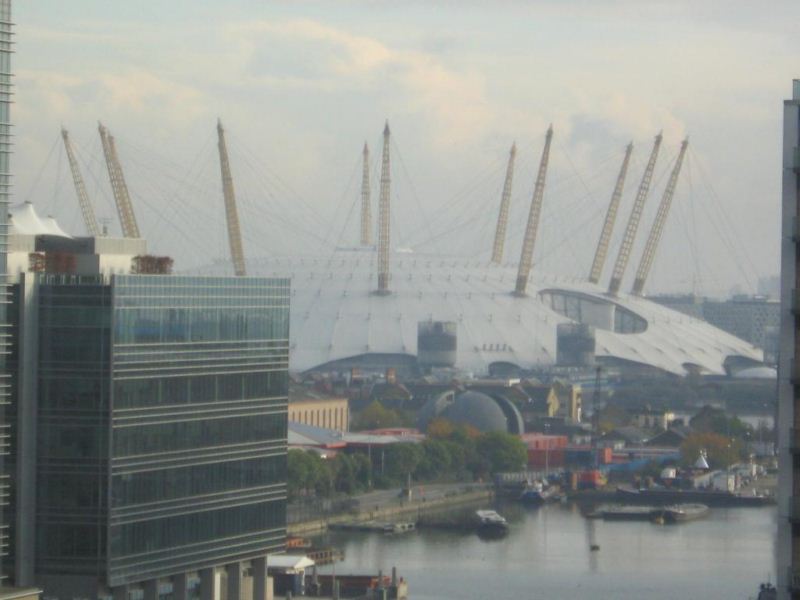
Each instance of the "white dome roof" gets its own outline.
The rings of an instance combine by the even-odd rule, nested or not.
[[[435,320],[457,322],[457,367],[483,374],[493,362],[509,362],[525,368],[556,363],[556,326],[571,320],[550,309],[537,295],[541,289],[569,290],[608,301],[602,288],[588,283],[548,277],[533,270],[527,297],[512,296],[517,270],[515,265],[500,266],[462,258],[394,253],[391,258],[391,295],[375,295],[377,253],[369,250],[339,250],[326,257],[279,257],[247,261],[249,275],[291,277],[290,368],[300,372],[332,361],[370,353],[417,355],[417,322]],[[596,330],[596,355],[648,365],[673,374],[686,375],[688,365],[708,374],[724,374],[725,358],[738,355],[757,362],[763,360],[763,351],[711,325],[642,298],[622,294],[613,302],[648,321],[646,331],[633,334]],[[228,262],[201,269],[203,274],[232,274],[232,268]]]

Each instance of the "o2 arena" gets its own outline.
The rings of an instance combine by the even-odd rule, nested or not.
[[[359,244],[316,257],[245,258],[224,131],[219,124],[218,142],[231,260],[198,270],[203,275],[291,276],[290,368],[296,372],[413,365],[417,362],[419,334],[426,324],[445,323],[454,340],[445,350],[455,368],[483,376],[497,366],[528,370],[557,364],[559,331],[570,331],[568,324],[589,335],[594,361],[622,370],[643,371],[682,376],[692,374],[720,375],[763,362],[763,351],[707,323],[647,300],[642,294],[661,238],[688,144],[685,140],[669,174],[636,271],[631,292],[620,289],[632,255],[661,143],[661,135],[656,136],[612,265],[610,254],[613,231],[627,176],[632,147],[628,145],[608,206],[592,264],[586,281],[549,276],[532,267],[542,209],[553,130],[548,129],[538,168],[521,249],[505,248],[516,150],[510,152],[496,223],[490,261],[405,251],[393,245],[391,225],[391,134],[387,123],[383,133],[377,218],[373,223],[367,151],[364,147]],[[126,233],[124,224],[131,221],[132,209],[126,190],[121,190],[121,204],[111,181],[125,237],[138,237],[138,230]],[[122,179],[116,151],[108,152],[109,170]],[[609,283],[601,284],[607,261],[610,268]],[[519,261],[508,263],[504,256],[519,252]],[[88,198],[82,198],[82,214],[87,215]]]

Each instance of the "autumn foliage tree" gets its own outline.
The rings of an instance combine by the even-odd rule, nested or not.
[[[708,466],[713,469],[726,468],[730,465],[737,462],[743,457],[745,450],[741,441],[710,432],[702,433],[695,432],[687,436],[680,448],[682,462],[688,466],[694,464],[702,451],[706,451]]]

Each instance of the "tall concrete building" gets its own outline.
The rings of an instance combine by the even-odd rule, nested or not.
[[[800,229],[798,225],[798,206],[800,202],[800,80],[794,80],[792,98],[784,103],[782,234],[781,261],[781,310],[778,431],[779,461],[777,560],[778,595],[781,600],[800,598],[800,310],[798,281],[800,281]]]

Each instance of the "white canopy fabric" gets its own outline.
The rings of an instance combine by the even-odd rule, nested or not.
[[[417,355],[417,322],[435,320],[457,322],[457,367],[478,374],[486,373],[491,362],[508,362],[527,368],[556,363],[556,325],[572,321],[550,309],[539,297],[538,291],[556,289],[575,292],[609,302],[605,289],[587,282],[543,275],[534,268],[526,297],[512,295],[517,272],[516,265],[495,265],[473,259],[401,253],[391,255],[390,296],[376,295],[376,253],[368,249],[341,249],[328,256],[278,257],[247,261],[249,275],[291,277],[290,369],[304,371],[331,361],[371,353]],[[678,375],[688,374],[687,364],[706,374],[725,374],[724,363],[729,356],[742,357],[759,362],[763,360],[762,350],[701,320],[683,314],[643,298],[621,294],[612,302],[647,321],[647,330],[636,334],[596,330],[596,355],[638,363]],[[233,274],[229,263],[217,263],[199,271],[208,275]]]

